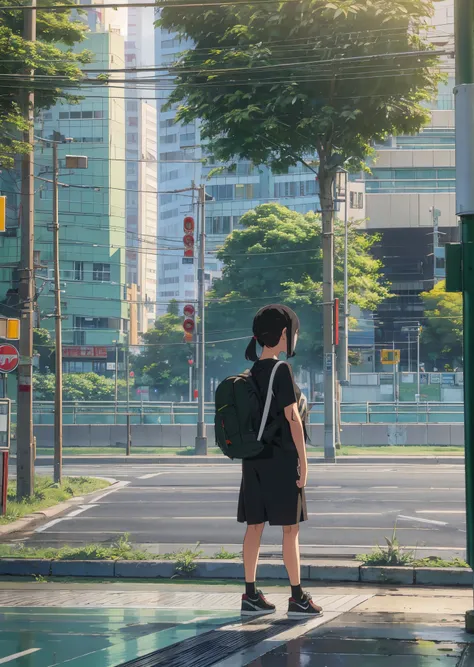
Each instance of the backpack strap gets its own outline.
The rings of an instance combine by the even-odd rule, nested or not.
[[[273,394],[273,385],[276,372],[279,366],[285,362],[279,360],[275,365],[273,369],[271,374],[264,408],[260,427],[258,435],[256,440],[260,441],[263,435],[267,421],[270,409],[271,402]]]

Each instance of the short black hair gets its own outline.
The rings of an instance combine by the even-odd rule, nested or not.
[[[256,344],[258,342],[261,347],[275,347],[278,343],[285,328],[287,329],[287,358],[295,356],[294,345],[294,335],[299,329],[300,323],[296,313],[286,305],[272,304],[259,309],[253,321],[253,332],[254,336],[247,348],[245,356],[248,361],[257,361],[258,359]]]

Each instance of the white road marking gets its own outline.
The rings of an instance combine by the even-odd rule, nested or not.
[[[64,520],[64,518],[59,518],[61,519],[56,519],[49,522],[43,525],[36,529],[35,530],[36,534],[44,531]]]
[[[0,658],[0,664],[5,664],[12,661],[17,659],[31,654],[36,652],[40,650],[40,648],[33,648],[14,654],[12,654],[3,658]]]
[[[130,484],[130,481],[121,481],[112,489],[108,491],[96,498],[94,498],[94,502],[96,503],[98,502],[107,496],[117,491],[122,490]]]
[[[425,519],[418,517],[411,517],[402,515],[398,515],[398,519],[408,520],[411,521],[442,526],[446,526],[449,525],[445,522],[442,522],[434,520]]]
[[[332,489],[340,489],[343,487],[339,486],[317,486],[314,488],[319,489],[327,490]]]
[[[420,510],[415,512],[418,514],[437,514],[435,515],[444,514],[456,514],[463,515],[465,514],[465,510]]]
[[[371,486],[373,487],[369,487],[369,489],[384,489],[382,490],[389,489],[399,489],[399,487],[397,486]]]
[[[164,472],[152,473],[141,476],[137,479],[145,480],[143,479],[149,479],[165,474],[169,472],[167,471]]]
[[[80,508],[66,515],[65,519],[69,517],[74,517],[89,509],[94,508],[99,506],[96,504],[91,504],[89,505],[84,505]]]

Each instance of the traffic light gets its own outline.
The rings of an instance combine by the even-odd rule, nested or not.
[[[0,338],[8,340],[19,340],[20,336],[20,320],[13,318],[0,318]]]
[[[400,350],[387,349],[381,351],[381,364],[390,364],[394,365],[400,363]]]
[[[0,200],[0,232],[4,232],[6,229],[6,197],[1,195]]]

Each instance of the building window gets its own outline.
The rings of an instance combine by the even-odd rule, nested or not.
[[[110,264],[100,263],[93,263],[93,280],[95,281],[106,282],[110,281]]]
[[[127,133],[127,144],[137,143],[138,141],[138,134],[136,133]]]
[[[350,191],[350,208],[353,209],[362,209],[363,207],[363,193]]]
[[[129,126],[138,127],[138,118],[134,116],[132,116],[128,118],[128,124]]]
[[[74,280],[77,281],[83,281],[84,279],[84,263],[80,261],[75,261],[74,264]]]
[[[209,234],[226,234],[226,235],[231,233],[231,216],[215,216],[211,217],[206,217],[206,233]]]
[[[82,118],[85,119],[91,119],[93,116],[93,112],[91,111],[82,111]]]

